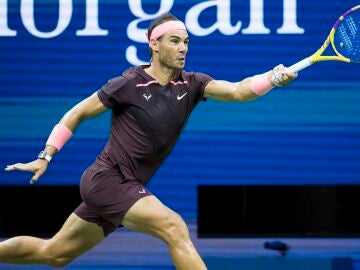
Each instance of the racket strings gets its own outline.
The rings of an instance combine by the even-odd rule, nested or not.
[[[353,49],[353,46],[352,41],[349,36],[345,27],[342,23],[338,28],[338,32],[340,39],[341,42],[341,46],[345,48],[345,49],[348,54],[352,54],[351,53]]]
[[[360,62],[360,19],[358,19],[357,23],[358,24],[354,23],[356,28],[355,29],[354,37],[353,42],[354,44],[353,55],[351,59],[356,62]],[[358,11],[357,13],[359,13]]]
[[[354,20],[350,15],[346,20],[347,25],[349,29],[350,33],[353,38],[355,38],[357,33],[358,33],[358,28]]]
[[[347,16],[343,22],[339,25],[338,30],[338,36],[340,40],[340,47],[346,51],[347,57],[351,59],[351,61],[356,62],[360,62],[360,22],[359,18],[351,16]],[[355,12],[358,13],[360,12]]]

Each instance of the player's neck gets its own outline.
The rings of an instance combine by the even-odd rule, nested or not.
[[[178,74],[179,70],[171,69],[167,67],[162,66],[153,62],[149,67],[145,69],[145,72],[158,81],[160,85],[167,85],[170,81],[174,79],[174,77]]]

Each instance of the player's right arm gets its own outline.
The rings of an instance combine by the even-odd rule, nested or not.
[[[66,129],[70,132],[73,133],[76,129],[80,123],[86,119],[93,117],[100,114],[108,109],[100,100],[96,92],[90,96],[77,104],[64,114],[59,123],[61,127]],[[46,170],[49,163],[46,159],[41,159],[40,158],[28,163],[17,163],[12,165],[8,165],[5,169],[7,171],[11,171],[16,170],[32,172],[34,174],[30,182],[31,183],[37,182],[41,175],[45,173]],[[44,151],[52,157],[58,152],[57,148],[51,145],[46,145]]]
[[[100,100],[96,92],[73,107],[67,112],[65,114],[62,118],[59,123],[63,124],[73,132],[74,132],[77,127],[80,123],[86,119],[93,117],[100,114],[108,109]]]

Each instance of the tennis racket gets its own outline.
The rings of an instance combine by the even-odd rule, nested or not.
[[[310,66],[315,63],[325,61],[340,61],[352,63],[360,63],[360,4],[348,10],[336,21],[323,45],[312,55],[287,68],[291,72],[298,72]],[[335,54],[333,55],[322,55],[328,46],[330,43]]]

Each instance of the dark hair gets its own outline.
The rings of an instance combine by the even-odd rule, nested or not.
[[[152,21],[152,22],[148,28],[147,37],[148,37],[148,41],[150,41],[150,37],[152,32],[155,27],[165,22],[170,21],[180,21],[177,17],[173,15],[169,12],[165,12],[167,13],[164,13]],[[152,50],[150,46],[149,48],[149,52],[151,57],[152,57]]]
[[[168,12],[161,15],[152,21],[152,22],[148,28],[148,33],[147,31],[148,39],[149,41],[152,32],[155,27],[165,22],[170,21],[180,21],[180,20],[169,12]]]

